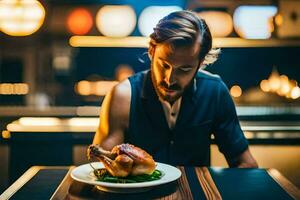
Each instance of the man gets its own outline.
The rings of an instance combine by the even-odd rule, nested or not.
[[[240,127],[237,117],[234,104],[225,85],[217,75],[213,75],[201,69],[201,66],[210,62],[216,58],[218,50],[212,50],[212,36],[204,20],[198,18],[195,13],[188,11],[180,11],[172,13],[160,20],[151,36],[150,46],[148,52],[151,62],[151,70],[139,73],[120,83],[106,96],[102,105],[100,125],[96,133],[93,144],[100,144],[102,148],[110,150],[116,145],[123,143],[130,143],[142,148],[151,154],[156,161],[177,165],[206,166],[210,164],[210,142],[211,134],[214,134],[215,140],[220,150],[224,155],[230,167],[258,167],[248,148],[248,144]]]

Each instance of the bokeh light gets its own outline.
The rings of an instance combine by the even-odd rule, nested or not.
[[[297,86],[295,87],[291,90],[291,97],[292,99],[296,99],[300,97],[300,88]]]
[[[133,8],[127,5],[106,5],[108,6],[103,6],[98,12],[96,16],[96,25],[99,31],[104,35],[110,37],[125,37],[131,34],[134,29],[136,25],[136,16],[135,12]]]
[[[29,93],[29,85],[26,83],[1,83],[0,86],[0,95],[25,95]]]
[[[268,80],[269,84],[270,90],[273,92],[277,91],[280,87],[280,77],[278,71],[275,69],[274,68]]]
[[[134,74],[134,70],[128,65],[124,64],[120,64],[119,67],[118,65],[115,71],[115,77],[117,81],[122,81],[126,79],[130,76]]]
[[[230,92],[231,96],[235,97],[236,98],[240,97],[242,94],[242,90],[240,86],[236,85],[235,85],[231,87]]]
[[[231,15],[225,12],[219,11],[205,11],[197,13],[199,17],[203,18],[209,27],[212,35],[214,37],[225,37],[229,35],[233,30],[233,21]]]
[[[138,22],[138,26],[140,33],[144,36],[149,36],[153,31],[153,29],[159,21],[161,19],[172,12],[178,11],[182,10],[182,8],[178,6],[149,6],[144,9],[140,15]]]
[[[69,31],[73,34],[78,35],[83,35],[88,33],[91,29],[93,25],[93,19],[91,14],[87,9],[83,8],[76,8],[78,9],[74,9],[69,15],[67,19],[67,27]]]
[[[90,95],[91,93],[91,85],[89,81],[83,80],[79,82],[75,85],[75,90],[78,94],[83,95]]]
[[[260,83],[260,89],[265,92],[271,92],[275,93],[280,96],[290,99],[296,99],[300,97],[300,90],[298,84],[296,80],[291,80],[285,75],[280,75],[276,69],[275,67],[274,67],[271,74],[268,79],[269,80],[262,80]]]
[[[35,0],[2,0],[0,3],[0,30],[6,34],[12,36],[27,36],[32,34],[38,30],[42,25],[44,21],[45,15],[45,9],[39,1]]]
[[[267,92],[271,91],[270,90],[269,84],[268,80],[262,80],[260,83],[260,87],[262,91]]]
[[[276,15],[277,11],[277,7],[275,6],[239,6],[234,12],[233,18],[235,31],[236,31],[238,35],[244,38],[249,39],[267,39],[271,37],[271,33],[275,30],[274,29],[272,22],[273,22],[272,18]]]

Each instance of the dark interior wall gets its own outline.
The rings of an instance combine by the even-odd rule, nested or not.
[[[268,78],[272,71],[273,67],[276,67],[279,73],[287,75],[291,79],[300,81],[300,59],[298,58],[300,54],[300,47],[276,47],[271,48],[222,48],[219,58],[214,64],[207,67],[206,70],[220,75],[225,82],[229,87],[235,84],[239,84],[244,89],[259,85],[260,81]],[[76,57],[76,68],[75,72],[77,81],[78,80],[86,79],[90,74],[97,74],[110,79],[114,79],[114,71],[119,64],[126,64],[131,65],[135,72],[141,71],[149,68],[149,61],[146,55],[147,49],[141,48],[80,48]],[[139,62],[139,58],[143,58],[146,62],[146,63]]]
[[[86,80],[93,76],[105,80],[115,80],[115,69],[121,64],[125,64],[131,66],[135,72],[149,69],[150,63],[147,54],[147,48],[74,48],[74,52],[71,69],[69,73],[61,75],[54,72],[53,80],[51,80],[55,86],[56,94],[48,94],[53,106],[67,106],[90,105],[98,105],[102,98],[94,98],[95,102],[88,102],[84,99],[75,93],[74,88],[75,83],[81,80]],[[300,54],[300,47],[281,47],[253,48],[222,48],[219,58],[214,64],[207,67],[206,70],[220,75],[229,88],[237,83],[244,90],[258,86],[261,80],[266,79],[270,76],[274,65],[280,74],[284,74],[300,83],[300,61],[298,57]],[[22,82],[23,73],[25,69],[21,60],[2,59],[0,67],[0,82]],[[0,95],[0,105],[24,105],[24,96],[18,95],[9,96],[7,95]],[[40,79],[39,85],[43,84],[44,79]],[[39,66],[43,72],[45,66]],[[44,92],[47,92],[46,87]]]
[[[147,53],[147,48],[80,48],[75,59],[75,63],[76,67],[75,72],[77,80],[82,80],[93,74],[96,74],[104,78],[109,79],[114,79],[115,70],[119,64],[126,64],[131,66],[135,72],[138,72],[149,68],[149,64],[146,53]],[[146,63],[139,62],[142,58]]]
[[[0,84],[3,83],[19,83],[23,82],[23,63],[21,59],[15,58],[6,58],[1,60],[0,61]],[[24,96],[22,95],[0,95],[0,105],[23,105],[24,103]]]
[[[220,75],[225,82],[229,87],[236,84],[240,85],[243,89],[247,89],[254,86],[258,86],[261,80],[266,79],[269,77],[272,71],[273,67],[276,67],[279,73],[287,75],[291,79],[295,79],[299,84],[300,78],[300,62],[299,58],[300,52],[300,47],[274,47],[272,48],[223,48],[218,60],[216,63],[208,67],[207,70]]]

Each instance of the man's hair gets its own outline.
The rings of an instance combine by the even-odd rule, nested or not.
[[[220,49],[212,49],[212,36],[208,27],[204,19],[199,18],[195,12],[185,10],[181,11],[174,12],[166,16],[160,20],[154,29],[154,32],[150,36],[150,44],[149,48],[152,49],[158,44],[168,42],[172,45],[176,47],[192,45],[198,40],[200,44],[200,49],[199,58],[202,62],[203,66],[210,64],[217,60],[218,54],[220,53]]]

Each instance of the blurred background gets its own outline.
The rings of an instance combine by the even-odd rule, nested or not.
[[[149,68],[149,61],[147,56],[148,38],[158,20],[171,12],[184,9],[193,10],[206,20],[214,37],[213,45],[222,51],[218,61],[212,65],[206,67],[206,70],[220,75],[228,87],[237,107],[237,112],[243,130],[250,143],[250,147],[260,167],[277,169],[300,188],[300,58],[300,0],[188,0],[113,0],[0,0],[0,167],[0,189],[1,193],[32,165],[79,165],[87,162],[85,153],[87,145],[91,143],[95,131],[99,122],[99,111],[104,96],[115,84],[133,74]],[[211,166],[228,166],[216,146],[211,144]]]

